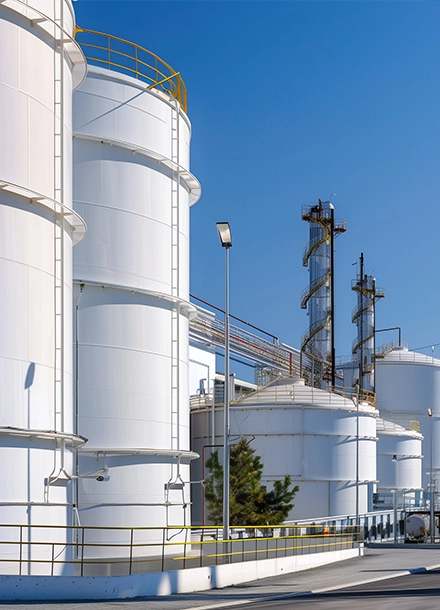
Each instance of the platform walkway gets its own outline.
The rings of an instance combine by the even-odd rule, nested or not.
[[[218,608],[234,607],[240,604],[249,604],[254,600],[268,600],[287,596],[323,592],[353,585],[387,579],[440,567],[440,545],[403,545],[395,549],[392,545],[383,544],[365,548],[365,556],[317,568],[251,582],[237,586],[206,591],[201,593],[181,594],[157,598],[138,598],[134,600],[121,600],[97,602],[44,602],[0,604],[0,607],[12,607],[16,610],[97,610],[109,609],[114,610],[214,610]]]

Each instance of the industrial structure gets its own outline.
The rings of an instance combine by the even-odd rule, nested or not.
[[[76,27],[71,0],[0,0],[0,58],[0,94],[2,135],[8,143],[0,152],[0,277],[2,281],[0,332],[1,419],[0,436],[0,529],[12,524],[57,526],[54,540],[54,529],[19,529],[0,547],[1,571],[14,573],[13,557],[19,547],[29,574],[39,574],[50,560],[53,574],[67,574],[63,561],[79,551],[78,528],[88,526],[88,553],[96,560],[121,556],[124,528],[184,526],[205,521],[203,493],[204,464],[209,452],[221,446],[225,376],[217,371],[216,358],[225,345],[225,326],[218,309],[197,307],[189,295],[189,212],[201,195],[200,183],[190,172],[191,125],[188,117],[186,87],[179,73],[149,50],[121,39]],[[375,347],[375,302],[384,295],[362,266],[352,286],[359,299],[352,316],[359,332],[353,346],[353,360],[336,376],[334,313],[334,237],[345,231],[345,221],[335,220],[333,204],[319,201],[302,209],[302,219],[310,223],[310,239],[302,257],[311,279],[301,298],[301,306],[308,309],[309,325],[298,349],[280,343],[278,338],[232,316],[228,330],[231,352],[256,370],[253,381],[231,380],[231,439],[248,436],[264,464],[263,483],[267,485],[289,473],[299,488],[291,518],[314,518],[371,511],[374,498],[395,488],[410,494],[413,504],[423,500],[423,489],[433,495],[440,466],[439,434],[440,361],[408,351],[404,346]],[[150,552],[140,545],[157,541],[157,532],[141,531],[131,543],[131,554]],[[183,529],[169,535],[175,544],[183,541]],[[425,450],[426,438],[435,451]]]
[[[364,268],[364,256],[361,252],[359,263],[359,272],[355,280],[352,281],[352,290],[357,293],[357,304],[352,312],[352,322],[356,324],[357,328],[357,336],[353,342],[352,348],[353,358],[353,362],[357,368],[357,374],[355,374],[353,381],[354,385],[358,384],[360,389],[370,392],[375,392],[374,378],[375,336],[375,305],[377,301],[385,296],[385,290],[376,288],[376,281],[374,277],[365,273]]]
[[[284,378],[272,383],[267,387],[237,398],[231,403],[231,437],[236,440],[244,436],[252,440],[252,446],[261,457],[263,466],[262,483],[270,488],[275,480],[282,479],[285,474],[289,474],[294,485],[299,484],[299,492],[295,495],[294,507],[288,519],[305,519],[331,515],[354,514],[358,500],[360,512],[364,513],[372,509],[373,485],[376,480],[376,409],[364,402],[355,406],[351,396],[345,396],[304,385],[304,380]],[[192,418],[192,441],[194,450],[205,456],[221,443],[223,408],[220,403],[213,409],[206,405],[193,403]],[[196,523],[202,523],[203,509],[194,498],[193,514]],[[212,444],[212,426],[215,431]]]
[[[331,386],[335,386],[335,367],[336,357],[335,352],[334,301],[334,237],[346,231],[346,220],[335,220],[334,207],[330,201],[322,201],[318,198],[318,204],[303,206],[302,213],[302,219],[310,223],[310,239],[303,252],[303,265],[309,268],[309,283],[301,296],[301,308],[307,309],[309,320],[309,328],[303,335],[301,339],[301,350],[311,356],[316,363],[312,381],[312,385],[320,387],[324,381]]]
[[[72,340],[72,250],[85,236],[85,223],[72,208],[72,137],[71,108],[72,92],[84,79],[86,70],[84,57],[74,40],[74,13],[69,0],[52,3],[37,1],[26,3],[15,0],[0,2],[0,56],[8,61],[0,61],[1,134],[5,143],[0,152],[0,276],[3,287],[0,299],[0,349],[1,401],[0,456],[1,470],[0,523],[49,523],[62,526],[71,523],[74,517],[71,484],[75,450],[85,442],[74,427]],[[15,551],[14,547],[2,546],[0,555],[3,560]],[[60,542],[69,538],[62,528],[55,534]],[[34,546],[33,559],[40,559],[44,551]],[[45,539],[44,531],[39,531],[34,537]],[[31,568],[38,573],[38,563]]]
[[[440,360],[434,357],[410,351],[405,344],[401,345],[389,344],[386,349],[376,355],[376,383],[377,405],[383,418],[412,427],[416,425],[424,439],[421,488],[430,493],[432,488],[433,493],[437,491],[440,468]],[[402,464],[399,460],[399,471]]]
[[[58,526],[57,541],[69,543],[71,526],[184,525],[189,523],[189,461],[197,456],[189,448],[188,320],[196,311],[189,301],[189,207],[200,198],[200,185],[189,171],[190,124],[186,112],[186,88],[178,72],[149,51],[120,39],[76,28],[71,0],[39,1],[6,0],[0,4],[0,53],[11,60],[0,64],[1,116],[15,118],[3,121],[2,134],[10,144],[0,154],[0,214],[4,233],[1,240],[0,275],[8,290],[3,291],[1,331],[2,421],[0,448],[1,462],[15,467],[3,470],[0,523],[47,524]],[[104,544],[118,543],[122,532],[96,530],[89,541]],[[54,551],[42,544],[31,556],[42,561]],[[88,236],[74,257],[71,248],[85,238],[87,225]],[[54,533],[42,530],[37,535],[42,543]],[[73,549],[68,546],[56,557],[59,561]],[[14,550],[1,546],[2,559]],[[29,562],[29,571],[38,574],[38,565]],[[109,553],[96,546],[93,554]]]
[[[85,525],[178,525],[190,523],[189,460],[196,457],[189,447],[188,321],[197,312],[189,300],[189,209],[200,197],[200,184],[189,171],[191,127],[186,114],[186,90],[180,75],[158,58],[139,46],[106,35],[80,30],[76,36],[86,54],[94,56],[85,81],[73,97],[73,135],[74,209],[85,219],[88,229],[87,238],[75,253],[73,263],[75,315],[77,424],[79,433],[90,440],[79,453],[78,472],[103,474],[104,480],[80,475],[78,482],[79,521]],[[133,58],[124,73],[110,69],[120,62],[121,53]]]

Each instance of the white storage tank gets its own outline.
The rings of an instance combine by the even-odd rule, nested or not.
[[[252,445],[264,465],[262,482],[270,488],[273,482],[287,474],[291,475],[293,485],[300,485],[294,500],[294,507],[288,519],[292,520],[354,514],[356,509],[357,417],[359,425],[359,512],[367,512],[376,475],[376,418],[378,414],[375,408],[361,402],[358,409],[351,399],[304,385],[302,380],[279,380],[270,386],[231,405],[231,438],[244,436],[252,439]],[[209,453],[202,448],[210,443],[210,410],[192,412],[193,449],[207,458]],[[216,444],[222,444],[222,430],[223,408],[216,408]],[[201,519],[201,507],[194,507],[196,517]]]
[[[2,286],[0,297],[0,412],[0,524],[0,539],[19,542],[20,530],[8,529],[5,524],[23,524],[72,525],[72,450],[83,442],[74,432],[72,404],[72,246],[81,240],[85,232],[85,224],[71,209],[72,191],[71,151],[72,147],[71,104],[72,90],[85,77],[85,59],[73,39],[74,18],[71,0],[30,0],[26,3],[15,0],[0,2],[0,130],[3,144],[0,148],[0,279]],[[66,530],[51,531],[23,527],[23,542],[52,540],[61,544],[54,547],[58,560],[65,559]],[[53,546],[27,544],[21,548],[22,558],[51,559]],[[19,556],[21,547],[17,544],[9,549],[2,545],[2,558]],[[30,573],[50,573],[45,562],[23,568]],[[63,564],[57,564],[53,573],[63,572]],[[2,573],[8,572],[8,564],[2,563]],[[17,574],[18,563],[9,568]]]
[[[79,454],[79,477],[92,472],[102,473],[101,477],[79,478],[79,518],[83,525],[116,527],[189,525],[189,460],[197,456],[190,451],[189,432],[188,343],[188,320],[196,311],[189,301],[189,209],[200,197],[200,184],[189,172],[191,125],[185,112],[186,96],[179,74],[164,83],[172,89],[165,91],[154,80],[145,82],[143,73],[126,73],[105,62],[103,67],[89,65],[86,81],[74,95],[74,208],[88,222],[88,236],[75,254],[74,263],[77,377],[78,430],[89,439],[86,451]],[[78,39],[87,55],[88,43],[114,47],[115,39],[82,31]],[[140,59],[147,51],[128,42],[123,51]],[[121,540],[113,533],[90,534],[93,540],[110,542]],[[135,542],[162,540],[162,532],[157,531],[153,537],[139,533]],[[138,554],[157,553],[159,548],[140,548]],[[159,71],[168,67],[158,58]],[[120,534],[127,541],[127,532]]]
[[[409,429],[395,422],[384,420],[378,417],[377,424],[377,434],[378,438],[377,451],[377,470],[378,482],[377,489],[379,496],[383,495],[382,500],[386,502],[386,495],[390,498],[393,490],[397,489],[399,506],[413,507],[417,501],[422,485],[422,445],[423,437],[417,430]],[[419,422],[413,421],[412,423],[415,427]],[[412,425],[408,420],[407,425]],[[376,508],[381,508],[379,503]]]
[[[420,431],[423,436],[422,487],[427,491],[430,477],[430,440],[432,428],[432,439],[433,457],[432,461],[434,482],[438,485],[438,477],[440,470],[440,359],[410,351],[404,347],[395,347],[381,358],[376,358],[376,383],[377,405],[382,418],[394,421],[405,419],[417,420],[420,424]],[[432,409],[432,419],[428,415],[428,409]]]

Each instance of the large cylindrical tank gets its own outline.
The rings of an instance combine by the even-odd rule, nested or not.
[[[85,60],[73,39],[74,17],[70,0],[30,0],[26,3],[15,0],[0,3],[0,130],[3,144],[0,148],[0,307],[0,377],[1,381],[0,422],[0,507],[1,539],[19,542],[20,532],[3,526],[8,523],[32,525],[39,524],[72,525],[71,496],[72,450],[83,441],[74,435],[72,403],[72,246],[84,237],[85,225],[71,209],[72,183],[71,155],[72,145],[71,106],[72,90],[85,75]],[[60,528],[56,533],[24,527],[22,540],[35,542],[49,540],[66,542],[66,531]],[[25,545],[21,550],[23,558],[50,559],[53,549],[48,545]],[[26,565],[29,573],[49,572],[46,563]],[[2,556],[18,557],[21,548],[17,544],[9,550],[2,545]],[[54,546],[58,559],[64,559],[64,546]],[[64,568],[55,565],[55,573]]]
[[[440,471],[440,360],[433,357],[409,351],[406,347],[396,347],[382,358],[376,358],[376,382],[377,406],[383,418],[398,422],[402,420],[416,420],[420,425],[420,431],[423,436],[422,487],[427,491],[430,481],[430,442],[432,430],[432,466],[434,483],[438,486],[438,476]],[[432,417],[428,417],[428,409],[431,409]]]
[[[415,430],[406,428],[396,423],[378,418],[377,423],[377,434],[378,438],[377,451],[377,469],[378,483],[377,488],[378,494],[389,494],[397,488],[399,505],[412,506],[416,501],[422,486],[422,446],[423,436]]]
[[[78,431],[89,439],[86,452],[79,454],[79,508],[81,524],[92,526],[146,526],[189,525],[189,460],[193,458],[189,443],[188,322],[195,309],[189,302],[189,210],[200,194],[199,184],[189,171],[191,125],[180,103],[172,96],[154,87],[150,90],[142,80],[105,68],[90,66],[83,86],[74,94],[74,208],[88,223],[88,237],[75,253],[74,266],[76,329]],[[116,534],[94,532],[92,540],[114,542]],[[162,532],[157,531],[153,537],[139,533],[138,541],[162,540]],[[101,469],[106,475],[103,481],[83,476]],[[138,554],[157,553],[158,548],[141,549]]]
[[[271,488],[273,482],[289,474],[294,485],[300,485],[294,500],[294,507],[289,516],[290,520],[354,514],[356,510],[356,461],[359,454],[359,513],[367,512],[372,494],[372,485],[376,478],[376,409],[361,402],[358,410],[353,401],[333,393],[305,386],[303,381],[280,380],[269,387],[231,405],[231,438],[244,436],[251,439],[251,446],[261,458],[263,469],[262,482]],[[211,450],[205,446],[210,444],[210,409],[192,411],[193,449],[206,458]],[[223,408],[216,408],[216,444],[221,444]],[[195,519],[201,519],[201,507],[194,507]]]

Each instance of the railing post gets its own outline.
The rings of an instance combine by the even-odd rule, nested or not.
[[[201,531],[200,550],[200,567],[202,567],[203,561],[203,544],[204,534],[204,530],[203,527]]]
[[[84,574],[84,555],[85,537],[85,533],[84,526],[80,529],[82,529],[82,533],[81,550],[81,574],[79,575],[83,576]]]
[[[108,66],[110,70],[111,62],[111,40],[109,35],[108,38]]]
[[[23,539],[23,527],[21,524],[20,529],[20,544],[19,563],[19,574],[21,577],[22,573],[22,559]]]
[[[162,550],[162,573],[164,570],[164,563],[165,557],[164,559],[165,551],[165,528],[163,528],[163,533]]]
[[[52,543],[52,549],[51,566],[51,576],[55,575],[54,574],[54,569],[55,551],[55,543]]]
[[[184,556],[183,565],[183,569],[185,569],[186,563],[186,555],[187,545],[188,529],[186,529],[185,532],[184,550]]]
[[[135,529],[131,528],[130,547],[129,569],[129,575],[133,574],[132,573],[132,569],[133,551],[133,544],[134,530]]]

